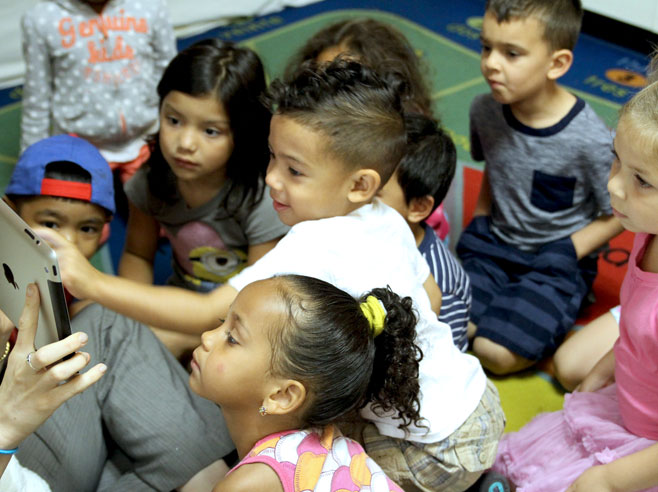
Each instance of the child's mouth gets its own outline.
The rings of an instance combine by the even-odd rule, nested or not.
[[[613,208],[612,211],[614,216],[621,219],[627,218],[628,217],[617,210]]]
[[[175,161],[178,167],[190,170],[195,169],[199,166],[195,163],[187,160],[179,159],[175,159]]]
[[[277,201],[273,199],[273,208],[274,208],[276,212],[280,212],[284,210],[289,208],[289,206]]]

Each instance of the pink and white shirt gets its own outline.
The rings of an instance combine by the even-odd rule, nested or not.
[[[354,441],[341,435],[335,426],[328,426],[322,429],[293,430],[272,434],[258,441],[249,453],[231,472],[244,465],[252,463],[263,463],[271,467],[278,475],[285,492],[350,492],[363,490],[373,492],[403,492],[365,452],[361,445]]]

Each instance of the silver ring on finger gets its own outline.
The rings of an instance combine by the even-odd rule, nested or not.
[[[37,372],[38,372],[38,369],[34,367],[31,360],[33,355],[34,355],[34,352],[31,352],[27,354],[26,361],[30,368]]]

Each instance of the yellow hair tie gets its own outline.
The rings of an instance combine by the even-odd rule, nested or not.
[[[379,335],[384,329],[387,312],[382,302],[373,295],[369,295],[366,299],[366,301],[361,303],[360,307],[363,313],[370,325],[372,332],[372,336],[375,337]]]

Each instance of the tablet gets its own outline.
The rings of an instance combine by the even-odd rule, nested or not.
[[[0,199],[0,262],[2,270],[0,274],[0,308],[10,319],[17,326],[25,302],[26,288],[29,283],[36,283],[39,289],[41,303],[35,344],[35,348],[63,339],[71,333],[69,316],[63,286],[59,274],[59,269],[55,252],[19,217],[7,203]]]

